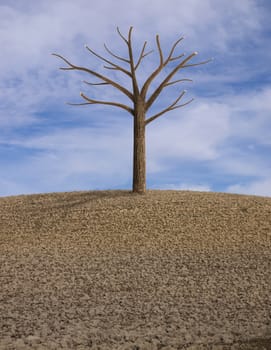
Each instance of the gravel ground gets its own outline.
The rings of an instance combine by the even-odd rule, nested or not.
[[[0,350],[6,350],[101,349],[138,350],[165,350],[176,349],[199,350],[271,350],[271,198],[263,197],[204,192],[151,190],[144,196],[132,194],[127,191],[109,191],[100,191],[60,193],[0,198]]]

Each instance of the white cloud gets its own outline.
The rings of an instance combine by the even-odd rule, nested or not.
[[[153,122],[148,124],[146,136],[147,152],[147,158],[156,166],[148,168],[151,172],[161,168],[162,166],[159,160],[170,158],[178,160],[184,158],[200,160],[212,160],[219,156],[218,148],[220,144],[229,134],[229,111],[225,105],[214,103],[209,104],[199,102],[192,107],[180,109],[176,112],[169,113]],[[104,116],[104,124],[102,128],[96,129],[95,127],[87,128],[76,128],[65,130],[59,130],[38,136],[29,136],[27,139],[23,138],[7,138],[2,140],[2,143],[14,146],[46,151],[67,152],[72,152],[73,150],[87,152],[115,152],[111,162],[115,162],[117,156],[121,157],[125,154],[131,154],[132,150],[132,118],[128,114],[125,122],[119,116],[114,120],[106,122],[108,117]]]
[[[245,184],[238,184],[232,185],[228,187],[226,192],[232,193],[243,194],[265,196],[271,197],[271,177]]]
[[[172,184],[154,185],[152,187],[153,189],[168,190],[181,190],[194,191],[198,191],[207,192],[211,191],[211,187],[207,185],[196,185],[198,184],[193,185],[193,184],[182,183],[180,184]]]
[[[126,35],[129,25],[134,25],[135,29],[134,38],[136,43],[149,38],[154,42],[154,34],[160,33],[162,42],[166,43],[176,36],[186,33],[187,37],[187,45],[196,45],[200,52],[213,48],[224,50],[228,49],[233,39],[249,37],[249,33],[261,27],[261,15],[254,1],[245,0],[231,3],[225,0],[218,3],[214,0],[207,0],[203,2],[198,0],[186,0],[181,3],[177,0],[171,1],[171,6],[163,2],[138,0],[134,1],[119,0],[117,5],[105,0],[95,1],[95,6],[88,1],[82,0],[75,2],[70,0],[62,1],[22,1],[25,5],[30,4],[34,5],[25,11],[23,6],[19,7],[15,5],[9,7],[7,3],[1,6],[1,45],[4,49],[5,54],[0,61],[5,71],[22,71],[38,65],[53,68],[49,62],[53,62],[49,56],[52,49],[64,51],[63,55],[69,53],[75,58],[81,57],[83,53],[78,52],[78,48],[88,40],[91,47],[102,48],[103,41],[112,42],[116,45],[125,48],[122,41],[118,39],[115,29],[118,24]],[[144,15],[141,14],[144,6]]]
[[[238,118],[234,118],[235,107],[240,105],[237,98],[231,106],[220,102],[208,102],[204,99],[200,99],[189,106],[163,116],[147,126],[146,140],[147,146],[147,173],[151,174],[169,171],[171,167],[170,162],[174,162],[175,167],[184,159],[192,161],[211,161],[212,167],[219,169],[226,174],[234,174],[244,176],[258,176],[268,170],[268,164],[255,153],[251,143],[246,153],[228,143],[228,139],[243,132],[238,127]],[[50,180],[50,173],[57,174],[54,180],[61,184],[65,179],[76,174],[96,174],[97,180],[94,185],[108,181],[102,173],[115,174],[124,182],[132,178],[132,120],[127,114],[125,122],[119,117],[109,119],[105,116],[101,121],[105,124],[96,127],[76,128],[51,131],[47,134],[43,133],[39,136],[30,136],[26,138],[7,138],[1,141],[10,146],[28,148],[37,152],[36,157],[30,157],[21,170],[24,174],[33,169],[32,178],[45,178]],[[246,113],[246,108],[243,112],[239,106],[238,113]],[[262,133],[259,129],[259,139]],[[240,101],[244,97],[240,95]]]
[[[8,179],[1,176],[0,179],[0,196],[9,196],[19,194],[33,193],[33,188],[29,187],[17,182],[18,181],[11,181]]]
[[[224,98],[222,103],[226,104],[231,111],[231,136],[239,138],[249,139],[260,144],[271,145],[271,140],[270,135],[271,121],[270,117],[271,113],[271,106],[270,102],[271,98],[271,87],[266,87],[230,96],[221,96],[220,99]]]
[[[215,160],[219,155],[218,146],[228,137],[230,132],[229,117],[230,112],[226,105],[215,103],[209,103],[197,101],[192,105],[184,107],[174,112],[171,112],[154,121],[147,126],[148,149],[150,153],[156,158],[174,158],[177,160],[183,158],[187,158],[195,160]]]
[[[179,1],[174,0],[171,6],[161,2],[144,2],[144,17],[141,13],[143,0],[130,2],[119,0],[119,6],[104,0],[95,3],[95,8],[88,1],[82,0],[77,2],[69,1],[20,1],[21,5],[15,2],[2,2],[1,12],[0,44],[5,54],[1,56],[0,89],[1,106],[6,105],[0,116],[0,123],[6,126],[13,125],[13,120],[19,121],[34,120],[33,114],[41,109],[49,100],[81,101],[79,96],[80,80],[87,77],[73,72],[63,72],[57,70],[63,63],[55,57],[49,55],[52,51],[56,51],[81,64],[89,64],[95,68],[101,65],[98,60],[90,56],[82,46],[86,42],[99,52],[104,52],[102,44],[105,40],[111,47],[124,50],[126,46],[117,35],[115,28],[119,24],[125,35],[130,24],[135,26],[134,35],[135,47],[146,39],[152,39],[148,47],[156,49],[154,35],[159,32],[164,47],[173,42],[186,31],[187,37],[179,49],[187,51],[199,49],[200,53],[200,60],[205,59],[209,48],[223,47],[222,51],[230,49],[231,38],[239,37],[242,33],[248,37],[251,30],[259,27],[261,17],[253,1],[242,1],[232,4],[222,0],[219,5],[213,0],[200,1],[196,0],[184,2],[181,7]],[[115,98],[114,90],[107,91],[103,89],[105,96]],[[198,70],[189,70],[185,74],[197,74]],[[93,90],[95,98],[101,89]],[[213,77],[209,74],[205,78],[206,82]],[[155,54],[147,58],[156,61]],[[226,38],[220,33],[225,28]],[[6,118],[5,114],[10,113],[12,117]],[[204,84],[199,77],[198,84]],[[20,79],[20,83],[11,82]],[[227,27],[222,25],[227,20]],[[17,110],[11,113],[15,106]],[[206,16],[200,16],[204,12]],[[231,20],[232,25],[228,24]]]

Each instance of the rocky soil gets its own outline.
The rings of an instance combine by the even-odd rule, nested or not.
[[[271,198],[206,192],[150,190],[145,196],[132,194],[128,191],[107,191],[74,192],[0,198],[0,350],[34,349],[38,350],[65,349],[85,350],[89,349],[150,350],[188,349],[193,350],[271,350]]]

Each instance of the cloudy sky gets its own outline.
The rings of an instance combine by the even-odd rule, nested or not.
[[[191,104],[163,115],[148,125],[146,132],[147,164],[147,189],[181,189],[249,194],[271,196],[271,2],[267,0],[240,0],[236,1],[220,0],[115,0],[0,0],[0,196],[49,192],[103,189],[132,189],[132,168],[133,126],[132,116],[119,108],[101,105],[71,106],[65,102],[81,103],[80,90],[92,98],[129,103],[118,91],[109,86],[91,86],[84,84],[83,80],[98,82],[92,76],[84,72],[58,70],[66,64],[50,53],[61,54],[75,64],[93,69],[111,78],[129,88],[131,84],[123,73],[104,69],[101,61],[86,50],[85,44],[100,54],[110,57],[104,50],[104,42],[116,54],[127,57],[127,48],[116,32],[116,26],[126,36],[130,26],[133,26],[133,44],[135,55],[139,54],[144,40],[148,41],[147,49],[155,51],[145,58],[137,75],[141,85],[160,61],[155,42],[155,35],[159,33],[162,48],[166,55],[175,41],[182,36],[186,37],[176,49],[176,54],[199,52],[190,63],[214,59],[211,63],[183,69],[176,75],[176,79],[189,78],[194,82],[183,82],[166,88],[153,107],[152,114],[166,107],[175,100],[183,89],[188,90],[181,102],[194,98]],[[154,81],[151,89],[155,88],[171,67]]]

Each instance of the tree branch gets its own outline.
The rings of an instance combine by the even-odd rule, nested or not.
[[[117,65],[114,63],[110,61],[98,54],[87,46],[86,44],[85,47],[85,48],[94,55],[102,60],[107,63],[113,66],[114,68],[111,69],[116,69],[121,71],[130,77],[131,77],[131,73],[125,69],[118,65]]]
[[[131,37],[133,28],[132,25],[129,29],[128,36],[128,44],[132,45],[131,44]]]
[[[184,54],[178,56],[174,58],[172,56],[174,52],[176,47],[179,43],[181,41],[185,38],[183,37],[182,37],[176,41],[173,46],[166,61],[165,60],[165,65],[169,63],[168,62],[176,60],[184,56]]]
[[[119,103],[115,102],[111,102],[103,101],[92,99],[88,97],[81,92],[80,91],[80,96],[87,101],[89,102],[80,104],[75,104],[67,103],[70,105],[79,105],[94,104],[98,104],[109,105],[119,107],[126,110],[127,111],[133,115],[134,112],[133,109],[126,105]]]
[[[160,58],[160,62],[158,66],[149,77],[145,82],[141,90],[141,95],[143,99],[144,100],[145,100],[148,88],[155,77],[160,73],[164,66],[163,52],[162,51],[159,39],[159,35],[156,35],[156,42],[158,49]]]
[[[185,53],[182,54],[170,59],[169,61],[171,62],[179,59],[183,57],[184,55],[185,57]]]
[[[131,73],[133,89],[133,94],[135,99],[137,99],[139,94],[139,90],[136,76],[135,72],[135,68],[134,61],[132,45],[131,36],[133,28],[134,27],[130,27],[128,35],[127,45],[128,45],[129,58]]]
[[[127,63],[129,63],[129,60],[116,55],[110,50],[108,48],[105,43],[104,46],[107,52],[114,57],[118,59]]]
[[[172,57],[173,54],[178,43],[184,39],[184,37],[182,37],[176,41],[173,45],[169,54],[166,60],[164,61],[163,53],[161,47],[160,41],[159,39],[159,35],[156,35],[156,40],[157,46],[159,53],[160,58],[160,62],[158,66],[154,71],[149,77],[143,86],[141,92],[143,98],[145,99],[146,97],[147,91],[150,85],[153,80],[162,70],[169,62],[176,60],[184,56],[184,54],[179,55],[175,57]]]
[[[127,96],[134,102],[134,97],[132,93],[128,90],[117,83],[106,77],[96,72],[91,70],[84,67],[74,65],[62,56],[58,54],[53,53],[52,55],[53,55],[60,58],[70,66],[70,68],[61,68],[59,69],[66,70],[77,70],[84,71],[99,78],[105,82],[111,85],[122,92],[123,93]]]
[[[159,39],[159,35],[156,35],[156,41],[159,53],[160,59],[160,63],[159,67],[161,66],[162,68],[164,64],[163,53],[161,47],[160,41]]]
[[[111,70],[118,70],[118,68],[114,67],[105,66],[104,64],[104,68]]]
[[[187,102],[183,104],[179,105],[176,104],[179,102],[179,101],[184,95],[186,91],[185,89],[176,100],[169,106],[160,112],[151,117],[145,121],[145,125],[146,125],[159,117],[167,112],[171,111],[178,108],[182,107],[190,103],[194,100],[193,98]]]
[[[119,27],[117,27],[117,31],[119,35],[128,46],[128,41],[127,40],[121,33],[119,29]]]
[[[83,83],[94,86],[95,85],[108,85],[110,84],[106,82],[96,83],[91,83],[84,80],[81,82],[85,82]]]
[[[186,81],[192,82],[194,80],[188,79],[181,79],[171,82],[168,83],[164,85],[166,86],[164,87],[172,85],[179,82]]]
[[[146,111],[147,111],[159,95],[163,89],[169,82],[172,77],[184,66],[187,61],[188,61],[193,57],[199,53],[195,52],[194,52],[184,60],[175,67],[171,72],[162,82],[158,87],[153,93],[150,97],[146,103]]]
[[[145,48],[147,44],[147,42],[145,41],[139,57],[137,64],[135,66],[135,70],[137,69],[141,62],[143,58],[147,56],[148,55],[153,52],[153,50],[149,51],[150,52],[144,54]]]
[[[195,64],[191,64],[183,66],[183,68],[195,66],[202,65],[210,62],[214,60],[213,59],[212,57],[211,59],[201,62]]]
[[[66,102],[67,105],[76,106],[84,105],[88,105],[93,104],[88,102],[89,103],[70,103]]]

